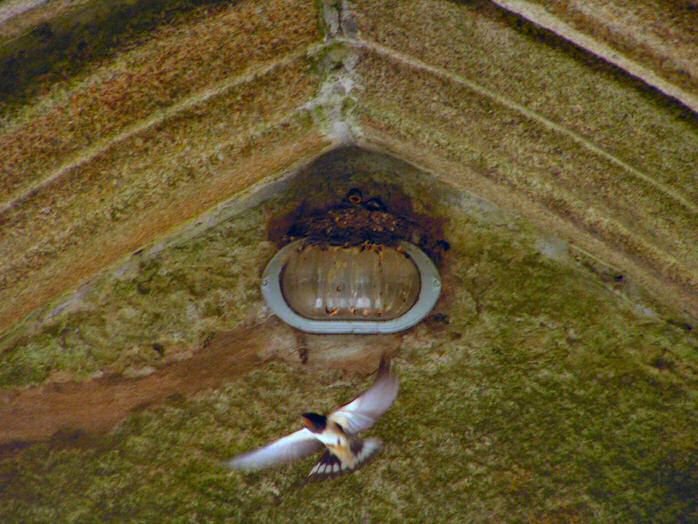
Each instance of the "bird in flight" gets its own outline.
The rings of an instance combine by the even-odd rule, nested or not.
[[[289,462],[308,456],[326,446],[320,461],[310,470],[309,479],[318,480],[335,477],[355,470],[381,449],[382,445],[381,441],[374,438],[360,439],[355,435],[370,428],[392,405],[397,395],[399,387],[397,378],[390,372],[390,361],[383,357],[374,383],[371,388],[351,402],[339,408],[327,416],[314,413],[304,413],[301,417],[305,427],[266,446],[250,452],[239,455],[226,462],[228,467],[241,470],[254,470]]]

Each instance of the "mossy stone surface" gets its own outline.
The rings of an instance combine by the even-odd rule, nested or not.
[[[698,522],[698,337],[689,317],[695,310],[696,256],[696,116],[648,86],[547,31],[484,1],[208,1],[117,0],[99,5],[83,1],[91,22],[58,15],[15,42],[28,58],[19,63],[13,45],[0,44],[0,90],[1,201],[0,326],[0,453],[0,522]],[[390,341],[368,337],[366,346],[400,348],[392,362],[402,382],[398,401],[369,433],[386,443],[378,458],[354,474],[326,483],[303,483],[316,458],[253,474],[227,471],[221,461],[300,428],[300,412],[329,410],[361,393],[372,381],[355,362],[342,368],[335,357],[344,350],[357,360],[363,346],[347,339],[307,339],[270,319],[262,348],[236,371],[215,375],[248,342],[234,336],[268,317],[259,289],[261,272],[277,248],[270,235],[273,218],[337,201],[355,186],[387,202],[402,199],[439,222],[450,248],[438,262],[444,284],[441,302],[423,323]],[[29,425],[66,407],[47,401],[62,391],[84,392],[83,419],[113,391],[135,400],[144,382],[157,385],[173,369],[167,391],[188,382],[164,401],[143,402],[106,433],[71,427],[30,432],[40,443],[6,442],[13,413]],[[695,82],[655,47],[639,49],[625,36],[610,43],[688,90]],[[613,6],[642,16],[667,2],[614,0]],[[231,343],[228,361],[195,373],[214,356]],[[516,217],[467,192],[466,188],[532,220]],[[374,152],[352,147],[327,152],[330,145],[356,141]],[[574,14],[567,20],[591,34],[589,20]],[[20,413],[28,398],[43,410]],[[117,403],[105,401],[99,408],[120,414]],[[682,17],[681,38],[693,31]],[[391,151],[414,166],[375,151]],[[652,282],[655,299],[641,287]],[[661,20],[678,16],[675,5]]]
[[[269,362],[217,389],[174,400],[159,408],[135,413],[107,435],[63,435],[0,460],[0,515],[4,522],[199,521],[227,522],[420,521],[453,522],[689,522],[697,519],[698,459],[697,367],[698,341],[694,333],[670,323],[623,291],[628,282],[604,281],[566,254],[564,245],[480,200],[442,185],[408,165],[378,155],[351,151],[312,166],[286,194],[253,207],[197,236],[163,249],[154,259],[133,266],[133,274],[105,276],[93,291],[102,302],[89,314],[97,318],[113,310],[124,332],[112,339],[152,341],[156,325],[192,342],[203,327],[233,325],[245,309],[261,305],[255,281],[273,248],[259,250],[268,214],[288,210],[306,195],[310,201],[342,195],[348,187],[404,192],[420,211],[446,218],[445,235],[451,246],[441,265],[445,293],[434,317],[405,334],[394,364],[402,383],[397,402],[370,433],[386,441],[378,459],[352,475],[331,482],[303,485],[303,480],[314,463],[312,459],[280,469],[245,474],[223,470],[219,462],[235,454],[263,444],[299,427],[298,414],[310,409],[322,411],[349,400],[369,384],[370,378],[282,362]],[[53,359],[50,341],[60,337],[49,329],[37,361]],[[90,321],[66,312],[62,318],[66,326]],[[187,322],[187,303],[199,311],[199,322]],[[204,304],[224,306],[204,317]]]

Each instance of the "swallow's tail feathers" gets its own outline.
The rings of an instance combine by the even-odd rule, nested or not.
[[[322,480],[336,477],[349,470],[341,461],[341,460],[328,449],[326,449],[320,460],[312,469],[309,475],[309,480]]]
[[[327,448],[318,463],[314,466],[309,475],[309,480],[322,480],[334,478],[357,469],[369,461],[382,447],[382,443],[379,439],[371,438],[363,440],[355,439],[351,442],[350,447],[353,458],[351,463],[342,461],[338,456],[334,454]]]

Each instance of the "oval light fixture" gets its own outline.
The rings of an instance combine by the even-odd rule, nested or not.
[[[349,247],[324,245],[298,240],[290,243],[277,252],[265,269],[262,280],[262,293],[271,310],[284,321],[300,330],[311,333],[339,334],[344,333],[369,334],[399,332],[415,325],[429,313],[439,298],[441,287],[438,271],[429,257],[416,246],[405,241],[399,241],[395,247],[379,244],[371,244]]]

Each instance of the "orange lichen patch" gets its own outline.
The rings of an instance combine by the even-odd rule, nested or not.
[[[171,396],[190,397],[199,392],[220,387],[269,359],[280,359],[295,364],[301,363],[297,350],[301,344],[311,355],[310,369],[340,369],[347,373],[368,374],[374,372],[381,357],[395,355],[401,343],[402,335],[384,335],[369,337],[352,335],[324,337],[303,334],[295,331],[273,317],[261,322],[247,322],[232,330],[215,334],[206,340],[203,347],[192,352],[189,358],[178,360],[158,369],[148,368],[133,373],[134,377],[110,375],[84,382],[55,381],[31,388],[0,391],[0,457],[22,448],[30,443],[73,433],[91,433],[108,431],[134,411],[146,407],[156,407]]]
[[[9,121],[6,134],[0,134],[0,149],[3,153],[0,163],[0,200],[6,200],[51,174],[63,164],[78,159],[81,151],[111,137],[128,126],[220,82],[255,70],[262,63],[278,60],[295,49],[302,48],[319,38],[316,15],[312,10],[299,8],[298,2],[289,1],[260,12],[257,2],[241,2],[189,24],[162,28],[150,36],[148,43],[125,54],[106,64],[56,102],[47,104],[42,113],[16,125]]]

